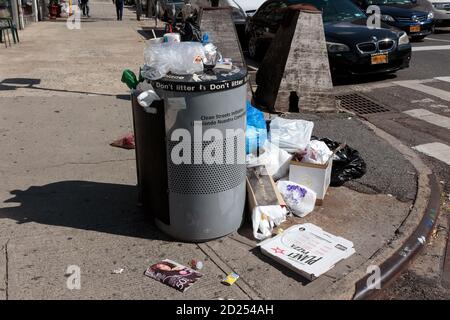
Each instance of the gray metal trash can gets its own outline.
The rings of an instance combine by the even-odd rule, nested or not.
[[[155,104],[154,114],[135,109],[140,107],[134,102],[135,128],[140,197],[154,215],[157,226],[166,233],[178,239],[191,242],[204,241],[221,237],[238,230],[243,220],[246,192],[245,141],[247,81],[247,70],[235,67],[231,70],[216,70],[200,75],[175,76],[169,75],[162,79],[150,82],[163,101]],[[161,144],[155,140],[165,140],[165,154],[161,154]],[[148,125],[152,125],[152,130],[142,121],[141,117],[146,117]],[[148,146],[157,146],[155,152],[148,150]],[[167,181],[163,181],[163,175],[167,175]]]

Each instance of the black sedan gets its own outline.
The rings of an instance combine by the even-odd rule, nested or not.
[[[408,67],[411,55],[411,47],[407,34],[400,30],[390,30],[388,25],[381,25],[386,28],[371,29],[367,25],[367,17],[356,5],[349,0],[268,0],[260,8],[252,18],[247,21],[246,32],[250,57],[259,60],[263,57],[284,18],[284,9],[293,4],[308,3],[313,5],[322,11],[325,34],[331,71],[333,75],[342,74],[354,74],[389,73]]]
[[[364,10],[371,5],[375,5],[380,8],[381,20],[387,24],[398,28],[408,33],[409,36],[413,39],[422,39],[433,32],[435,23],[431,3],[427,2],[419,2],[416,0],[352,0]]]

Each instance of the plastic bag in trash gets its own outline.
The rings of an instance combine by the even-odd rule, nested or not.
[[[182,42],[180,43],[172,43],[150,44],[144,51],[144,56],[145,64],[142,73],[142,77],[152,80],[160,79],[170,72],[180,75],[199,73],[203,72],[203,61],[205,58],[204,49],[202,44],[198,42]]]
[[[274,227],[279,225],[286,220],[287,210],[279,205],[273,205],[269,206],[258,206],[254,208],[252,214],[253,234],[254,238],[258,240],[263,240],[271,236]]]
[[[270,141],[275,144],[279,147],[289,152],[294,152],[305,149],[310,141],[312,132],[313,131],[314,123],[309,121],[301,120],[293,120],[277,117],[271,121],[270,126]]]
[[[143,92],[137,97],[137,101],[140,106],[144,108],[144,110],[148,113],[156,114],[158,109],[151,107],[152,103],[156,100],[161,100],[160,98],[152,88]]]
[[[360,155],[358,151],[346,145],[338,151],[336,153],[333,158],[333,162],[331,176],[331,181],[330,185],[334,187],[342,186],[345,182],[351,180],[361,178],[366,172],[366,164]],[[325,142],[328,147],[333,151],[339,147],[341,143],[326,138],[321,139],[321,141]]]
[[[267,171],[270,176],[276,181],[288,174],[290,161],[292,159],[292,155],[266,140],[263,146],[262,151],[259,156],[259,157],[251,152],[246,158],[247,167],[253,167],[263,165],[265,165]]]
[[[257,150],[262,147],[267,139],[267,128],[265,120],[264,115],[261,111],[251,105],[251,104],[248,100],[246,108],[247,109],[247,113],[246,142],[246,154],[259,151]]]
[[[317,195],[314,191],[309,188],[290,181],[278,181],[277,184],[278,189],[287,205],[296,216],[303,217],[305,216],[314,210]]]
[[[303,157],[302,162],[310,163],[315,164],[323,164],[327,163],[327,162],[332,155],[333,153],[323,141],[315,140],[311,140],[306,149],[306,153]]]

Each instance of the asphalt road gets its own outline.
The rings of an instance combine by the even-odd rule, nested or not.
[[[450,254],[445,255],[448,238],[448,220],[450,196],[450,39],[450,28],[443,28],[428,37],[424,41],[412,43],[413,50],[410,68],[398,72],[394,75],[362,78],[358,79],[339,81],[335,84],[337,90],[343,93],[358,91],[391,111],[370,115],[363,115],[367,120],[399,139],[405,144],[416,149],[424,160],[441,182],[442,192],[442,198],[441,217],[437,224],[437,231],[424,251],[419,255],[414,264],[385,290],[380,295],[379,299],[450,299],[450,286],[448,282],[450,278]],[[446,258],[448,263],[443,263]]]

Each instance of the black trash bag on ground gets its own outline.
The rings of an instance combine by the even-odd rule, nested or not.
[[[358,151],[347,145],[337,152],[333,160],[332,170],[331,175],[331,181],[330,185],[334,187],[338,187],[343,185],[347,181],[360,178],[366,173],[366,164],[360,155]],[[340,145],[341,143],[331,140],[327,138],[324,138],[319,141],[323,141],[330,149],[332,151],[336,150]]]

